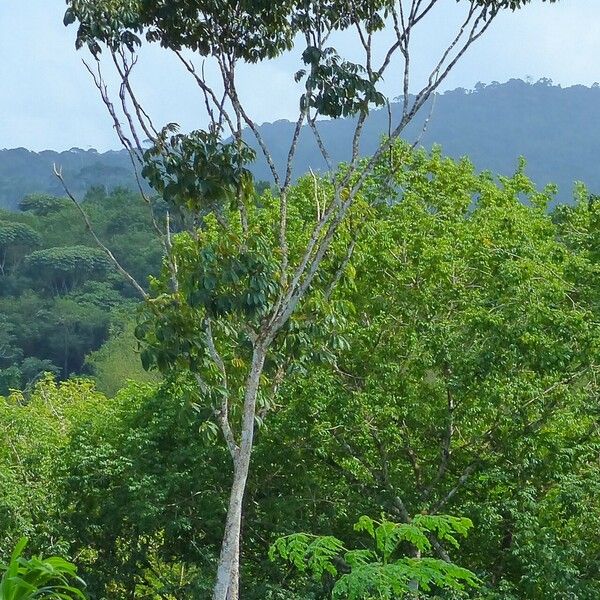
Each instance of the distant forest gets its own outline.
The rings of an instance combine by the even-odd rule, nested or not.
[[[554,182],[558,187],[557,200],[567,203],[571,200],[574,181],[584,181],[592,193],[600,190],[600,171],[596,163],[600,148],[600,87],[596,84],[590,88],[580,85],[564,88],[553,85],[549,78],[533,83],[512,79],[506,83],[476,84],[474,91],[460,88],[437,95],[432,111],[431,104],[425,106],[403,136],[410,141],[418,141],[427,148],[440,143],[445,154],[455,158],[467,155],[477,168],[508,175],[515,171],[519,155],[527,159],[527,173],[539,187]],[[0,151],[0,207],[15,209],[25,195],[36,192],[60,195],[63,191],[51,172],[53,163],[60,164],[73,192],[82,199],[89,187],[102,186],[109,190],[118,187],[135,187],[135,181],[127,154],[123,151],[102,153],[74,148],[65,152],[46,151],[37,153],[20,148]],[[351,119],[321,122],[322,137],[334,163],[347,160],[353,128]],[[262,124],[261,130],[267,144],[273,151],[277,166],[281,169],[294,125],[288,121]],[[305,173],[311,168],[317,172],[325,166],[312,135],[305,131],[301,136],[295,166],[295,177]],[[373,111],[366,125],[360,152],[366,155],[373,154],[381,135],[388,130],[388,109]],[[257,147],[257,160],[253,168],[257,180],[270,180],[270,172]],[[401,107],[398,102],[389,106],[394,119]],[[423,124],[430,113],[431,118],[423,134]]]
[[[18,211],[0,211],[0,396],[8,394],[10,389],[26,389],[36,382],[41,373],[50,372],[61,379],[77,374],[107,374],[99,388],[117,390],[127,376],[145,377],[136,353],[132,329],[137,302],[132,290],[112,268],[104,253],[97,248],[71,200],[42,194],[31,194],[19,202]],[[81,202],[97,234],[104,239],[120,262],[141,281],[160,271],[162,249],[153,231],[148,209],[137,194],[118,187],[108,195],[103,188],[91,188]],[[126,348],[125,358],[120,354],[117,363],[110,360],[120,346]],[[94,354],[111,335],[114,345],[104,346],[105,350]],[[157,204],[155,214],[161,214]],[[127,375],[121,377],[124,366]]]

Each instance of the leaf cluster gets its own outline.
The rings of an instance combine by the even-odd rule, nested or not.
[[[422,553],[432,550],[428,535],[434,533],[441,539],[449,540],[458,545],[454,534],[466,535],[472,524],[468,519],[445,516],[421,515],[412,522],[399,524],[383,519],[379,522],[363,515],[355,525],[357,531],[367,533],[372,539],[374,549],[347,550],[339,539],[332,536],[309,536],[305,534],[295,534],[278,539],[271,547],[269,554],[271,560],[281,559],[290,563],[301,572],[307,571],[319,580],[326,572],[337,579],[331,597],[352,600],[368,600],[375,597],[385,599],[399,598],[412,594],[418,589],[428,593],[435,589],[463,590],[467,587],[478,587],[479,581],[472,572],[448,562],[424,557],[413,558],[401,555],[406,542]]]
[[[221,212],[239,198],[247,198],[253,194],[252,176],[246,165],[254,160],[255,152],[243,143],[223,142],[216,132],[208,132],[200,130],[185,134],[176,133],[178,127],[172,123],[163,129],[151,148],[145,151],[142,174],[168,204],[183,212],[189,212],[200,217],[212,212]]]
[[[40,235],[30,226],[24,223],[12,222],[6,222],[0,221],[0,249],[6,250],[8,246],[23,246],[32,248],[40,244]]]
[[[307,91],[301,98],[300,106],[302,110],[308,107],[314,108],[319,114],[335,118],[352,116],[358,113],[367,114],[370,105],[381,106],[385,104],[385,96],[375,88],[380,78],[375,72],[365,76],[367,72],[362,65],[342,60],[334,47],[329,47],[322,50],[317,47],[309,46],[302,54],[303,62],[311,68],[305,82]],[[303,69],[295,73],[295,80],[299,81],[307,74]]]
[[[15,547],[8,565],[0,565],[0,569],[3,573],[0,583],[0,597],[4,600],[33,600],[39,598],[46,598],[60,600],[85,599],[84,595],[80,588],[72,584],[84,585],[83,581],[76,576],[77,570],[75,565],[58,556],[54,556],[46,558],[33,557],[27,560],[21,555],[27,543],[26,538],[21,538]]]

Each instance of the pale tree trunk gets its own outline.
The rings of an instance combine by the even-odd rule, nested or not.
[[[230,587],[229,585],[227,600],[239,600],[239,596],[240,564],[241,542],[242,537],[240,531],[240,539],[238,543],[238,551],[236,555],[236,558],[231,566],[231,574]]]
[[[239,573],[241,528],[243,501],[248,475],[253,444],[256,402],[266,353],[265,345],[256,344],[254,350],[251,368],[246,383],[242,429],[240,443],[234,457],[234,470],[231,491],[217,573],[217,578],[213,592],[213,600],[239,600]]]
[[[238,460],[234,465],[234,474],[226,520],[217,573],[217,579],[213,593],[213,600],[238,600],[239,594],[239,562],[241,527],[241,521],[243,500],[249,467],[249,458],[244,461]]]

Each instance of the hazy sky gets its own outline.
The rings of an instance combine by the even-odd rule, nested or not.
[[[93,146],[101,150],[119,147],[102,105],[81,62],[85,54],[74,50],[74,28],[66,28],[61,24],[65,5],[64,0],[0,0],[0,148],[24,147],[35,150]],[[564,86],[580,83],[588,85],[600,80],[600,0],[561,0],[558,5],[545,5],[535,0],[530,6],[521,11],[502,15],[453,72],[442,89],[461,87],[472,88],[476,82],[505,81],[512,77],[548,77]],[[176,121],[188,128],[202,125],[201,99],[178,63],[158,48],[153,48],[142,55],[136,82],[157,123]],[[242,73],[239,84],[254,118],[261,122],[293,117],[297,104],[297,90],[293,88],[292,74],[298,67],[293,56],[267,64],[256,71]],[[456,0],[441,0],[439,9],[432,14],[427,28],[415,42],[415,89],[434,59],[434,49],[441,44],[459,14]],[[393,76],[387,78],[386,91],[393,95],[401,93]],[[346,39],[340,39],[340,49],[351,54],[352,48]]]

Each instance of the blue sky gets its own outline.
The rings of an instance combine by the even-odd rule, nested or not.
[[[63,0],[0,0],[0,148],[24,147],[35,150],[93,146],[101,150],[118,147],[118,142],[91,81],[81,62],[84,55],[74,50],[74,28],[63,28],[62,19],[65,5]],[[600,0],[562,0],[556,5],[545,5],[535,0],[529,7],[514,14],[506,13],[494,23],[492,29],[457,67],[443,88],[473,87],[476,82],[505,81],[512,77],[548,77],[564,86],[580,83],[588,85],[600,80]],[[144,51],[135,83],[158,124],[177,120],[185,129],[203,125],[200,97],[179,64],[162,50],[155,48]],[[297,92],[293,87],[292,74],[297,68],[296,57],[284,58],[240,75],[239,86],[256,121],[261,122],[293,117],[297,104]],[[433,14],[427,27],[415,41],[414,68],[416,87],[434,58],[435,47],[440,45],[449,31],[448,25],[457,19],[459,5],[453,0],[441,0],[437,13]],[[399,93],[395,77],[388,77],[385,84],[391,96]],[[346,38],[337,40],[341,51],[351,55],[353,49]]]

